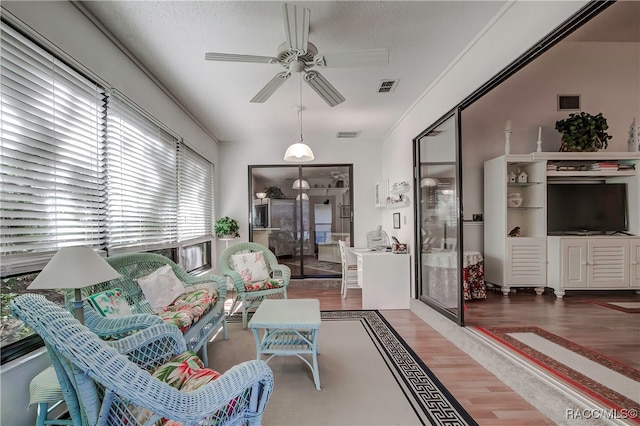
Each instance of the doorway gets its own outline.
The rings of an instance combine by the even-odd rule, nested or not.
[[[353,220],[352,202],[353,168],[352,164],[321,165],[249,166],[249,192],[251,200],[249,218],[250,240],[268,247],[276,256],[279,262],[291,268],[292,278],[339,278],[341,274],[341,262],[338,240],[345,240],[348,245],[352,238]]]

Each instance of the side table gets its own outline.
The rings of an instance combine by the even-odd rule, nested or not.
[[[318,338],[321,322],[319,303],[318,299],[265,299],[260,305],[248,324],[255,338],[258,361],[264,355],[271,355],[266,359],[267,363],[273,356],[297,356],[311,369],[316,389],[321,391],[317,360],[318,350]],[[311,362],[302,356],[311,354]],[[262,328],[262,337],[259,335]]]

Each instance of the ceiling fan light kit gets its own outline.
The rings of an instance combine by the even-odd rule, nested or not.
[[[332,54],[319,54],[316,46],[309,42],[310,9],[286,3],[282,6],[286,42],[279,46],[276,57],[238,54],[232,54],[209,52],[205,54],[205,60],[275,64],[279,64],[286,69],[277,74],[251,99],[251,103],[263,103],[294,73],[299,73],[304,76],[304,80],[329,106],[333,107],[343,102],[345,98],[317,70],[310,70],[313,66],[322,67],[382,66],[389,64],[389,54],[387,48],[362,50]]]

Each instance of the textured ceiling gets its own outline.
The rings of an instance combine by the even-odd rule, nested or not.
[[[82,3],[173,95],[202,125],[208,132],[221,142],[278,142],[284,140],[296,141],[298,134],[298,116],[295,108],[300,104],[300,82],[296,73],[263,104],[248,102],[275,74],[283,70],[280,65],[204,61],[205,52],[275,56],[277,48],[285,40],[281,1],[89,1]],[[294,2],[311,10],[309,41],[315,44],[321,54],[380,48],[389,49],[389,65],[377,67],[321,68],[321,73],[347,99],[332,109],[304,83],[302,92],[304,140],[309,144],[334,139],[338,131],[359,131],[359,140],[380,142],[385,136],[459,53],[487,24],[506,3],[499,1],[364,1],[307,1]],[[599,25],[587,25],[570,37],[575,41],[593,41],[607,37],[614,40],[638,38],[638,1],[619,1],[596,18]],[[376,93],[382,79],[399,79],[395,92],[384,94]],[[624,30],[631,23],[632,31]]]

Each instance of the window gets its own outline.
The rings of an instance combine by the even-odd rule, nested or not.
[[[8,313],[8,302],[17,295],[26,292],[30,283],[58,249],[66,246],[87,245],[97,251],[111,254],[118,251],[155,251],[182,263],[188,271],[195,273],[210,267],[213,224],[213,165],[117,91],[105,89],[83,76],[3,22],[1,26],[0,77],[0,268],[1,280],[0,307],[2,363],[15,359],[42,345],[41,339]],[[64,300],[60,290],[41,291],[49,299],[62,305]]]

